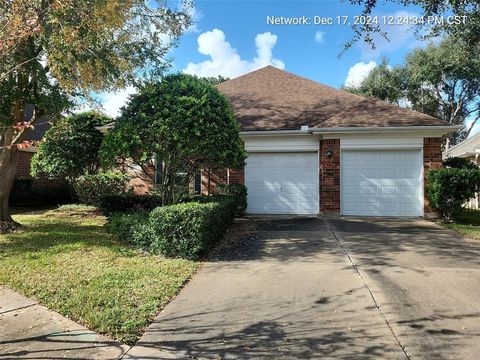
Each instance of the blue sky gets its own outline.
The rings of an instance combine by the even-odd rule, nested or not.
[[[344,1],[265,1],[253,0],[249,1],[223,0],[197,0],[192,11],[195,23],[180,39],[179,46],[171,51],[169,56],[173,58],[172,71],[183,71],[199,75],[223,75],[231,78],[263,66],[271,64],[307,78],[338,88],[347,81],[353,84],[358,83],[379,60],[383,56],[387,57],[392,65],[402,61],[404,55],[417,46],[422,45],[414,36],[408,25],[390,25],[382,27],[389,35],[391,41],[376,39],[377,48],[374,52],[368,45],[361,43],[356,44],[341,57],[337,58],[344,43],[353,38],[353,32],[348,25],[279,25],[267,24],[267,16],[275,16],[288,18],[306,16],[313,22],[316,16],[322,18],[333,18],[336,23],[336,16],[349,16],[348,21],[353,21],[353,16],[361,14],[361,8]],[[114,94],[103,95],[105,110],[111,115],[115,115],[119,107],[124,104],[128,96],[134,89],[130,89]],[[375,14],[380,16],[397,15],[415,16],[419,9],[390,4],[378,6]]]

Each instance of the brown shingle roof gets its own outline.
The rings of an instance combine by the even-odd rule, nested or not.
[[[303,125],[316,128],[329,127],[363,127],[416,126],[441,126],[448,125],[445,121],[408,109],[398,107],[379,100],[365,98],[306,79],[271,66],[268,66],[217,85],[219,90],[230,100],[242,131],[267,130],[292,130],[299,129]]]

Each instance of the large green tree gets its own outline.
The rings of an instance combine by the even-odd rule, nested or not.
[[[350,86],[344,86],[343,89],[353,93],[368,97],[378,98],[384,101],[398,105],[400,105],[401,101],[404,96],[403,76],[401,67],[396,67],[392,68],[388,63],[387,59],[382,58],[379,64],[371,70],[367,76],[363,80],[358,87]]]
[[[102,153],[107,164],[114,167],[120,158],[144,167],[154,158],[157,163],[157,169],[160,173],[158,189],[165,204],[175,203],[185,192],[195,173],[201,169],[211,169],[242,166],[245,159],[245,152],[239,136],[239,125],[227,100],[216,88],[202,79],[187,74],[175,74],[164,77],[161,81],[148,84],[139,89],[139,93],[132,96],[128,104],[123,110],[114,127],[105,137]]]
[[[69,116],[62,119],[57,122],[46,132],[44,138],[32,160],[32,175],[49,178],[53,178],[64,177],[70,179],[74,179],[81,175],[97,173],[100,168],[100,163],[99,152],[103,139],[103,134],[95,128],[107,124],[113,120],[104,115],[93,112],[86,112]]]
[[[43,115],[57,116],[72,105],[72,100],[77,96],[87,96],[93,91],[107,91],[144,81],[158,78],[168,64],[164,56],[191,21],[187,14],[189,4],[184,2],[179,9],[168,8],[166,0],[149,1],[139,0],[10,0],[0,2],[0,232],[17,227],[9,214],[8,200],[15,174],[18,147],[16,143],[26,126],[32,126]],[[36,105],[33,120],[25,125],[25,106],[29,103]]]
[[[480,120],[480,58],[469,56],[470,47],[466,44],[449,37],[443,40],[437,45],[432,44],[424,48],[416,49],[406,56],[404,64],[391,68],[384,60],[379,67],[373,69],[357,88],[348,90],[369,97],[375,97],[388,102],[406,105],[416,110],[445,120],[452,125],[463,125],[462,129],[449,137],[452,145],[464,139],[469,135],[473,127]]]

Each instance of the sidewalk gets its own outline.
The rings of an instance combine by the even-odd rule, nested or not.
[[[5,287],[0,286],[0,359],[40,359],[44,358],[51,359],[118,359],[123,356],[129,347],[118,342],[97,334],[74,322]]]

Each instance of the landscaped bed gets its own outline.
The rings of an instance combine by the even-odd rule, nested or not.
[[[145,253],[122,244],[106,231],[104,226],[106,219],[97,212],[95,208],[82,206],[65,206],[56,210],[31,212],[15,215],[15,220],[25,225],[24,229],[19,232],[0,236],[0,283],[15,289],[54,310],[94,330],[131,345],[137,340],[145,327],[162,307],[166,305],[198,267],[199,263],[190,260],[178,259],[169,259]]]
[[[480,210],[465,210],[457,215],[452,223],[445,223],[444,226],[448,228],[456,231],[467,237],[474,239],[480,240]]]

